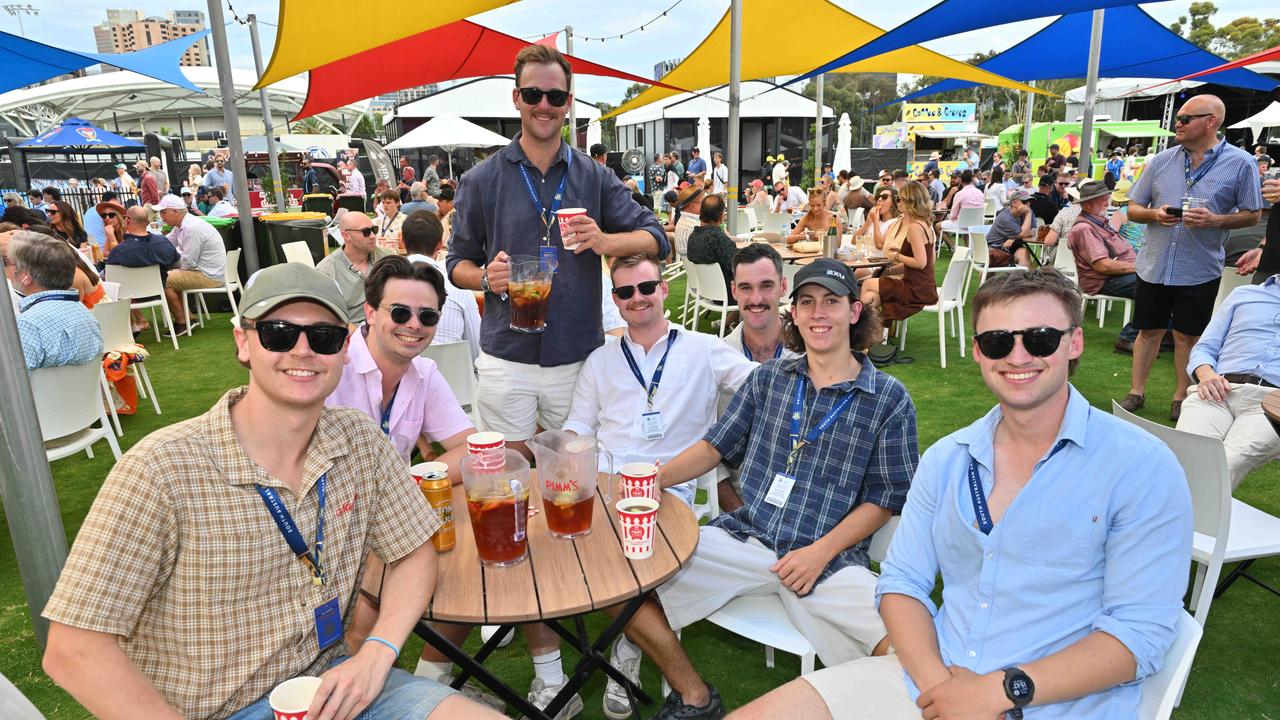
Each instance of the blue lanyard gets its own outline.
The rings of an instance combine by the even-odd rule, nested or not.
[[[79,293],[71,292],[60,292],[58,293],[53,293],[32,299],[23,309],[23,313],[38,304],[48,301],[80,301]]]
[[[390,420],[393,406],[398,390],[398,383],[393,391],[382,412],[380,426],[385,435],[390,436]]]
[[[993,524],[988,507],[986,497],[981,485],[978,473],[978,464],[976,460],[971,458],[968,475],[972,502],[979,531],[988,536],[993,528]]]
[[[1225,142],[1225,138],[1213,148],[1213,154],[1208,161],[1203,163],[1193,175],[1191,167],[1191,154],[1184,149],[1184,171],[1188,193],[1198,181],[1201,180],[1222,153]]]
[[[801,437],[801,423],[804,412],[804,396],[807,385],[807,378],[803,375],[799,378],[794,395],[790,424],[790,435],[792,450],[788,458],[787,475],[791,474],[796,460],[803,447],[816,441],[852,403],[854,392],[850,391],[843,397],[805,434]]]
[[[744,339],[743,344],[743,351],[745,358],[754,362],[754,357]],[[783,345],[780,341],[776,347],[773,355],[773,359],[777,359],[782,356]]]
[[[648,410],[653,408],[653,398],[659,386],[666,361],[677,336],[677,330],[673,328],[668,335],[668,344],[659,362],[649,383],[646,383],[638,365],[625,340],[619,344],[633,374],[642,387],[647,393],[646,401]]]
[[[308,568],[313,576],[313,583],[318,586],[323,586],[326,580],[321,563],[323,547],[324,513],[326,493],[327,472],[318,479],[316,485],[318,497],[318,517],[314,551],[309,549],[298,527],[275,489],[258,485],[256,487],[272,517],[291,550]]]
[[[567,156],[565,171],[549,208],[543,206],[540,197],[533,184],[523,162],[517,164],[524,181],[531,200],[543,223],[545,231],[542,244],[550,244],[550,237],[551,221],[555,218],[555,214],[560,208],[566,183],[572,163],[573,152],[571,149]]]

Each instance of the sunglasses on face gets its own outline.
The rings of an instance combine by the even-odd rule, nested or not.
[[[50,215],[59,215],[61,211],[55,208],[53,209],[49,209],[48,211]]]
[[[976,334],[974,338],[984,356],[993,360],[998,360],[1010,355],[1015,345],[1015,336],[1021,335],[1024,348],[1031,355],[1041,358],[1049,356],[1058,350],[1062,337],[1072,330],[1074,325],[1062,330],[1046,326],[1015,331],[995,330]]]
[[[649,296],[654,294],[661,281],[657,280],[652,280],[648,281],[644,281],[634,285],[619,286],[614,288],[612,292],[620,299],[625,300],[629,300],[634,296],[637,289],[643,296]]]
[[[104,219],[114,219],[118,217],[117,213],[111,212],[105,213],[100,213],[100,217]]]
[[[396,303],[387,306],[391,320],[397,324],[402,325],[407,324],[415,314],[415,310],[406,305]],[[437,325],[441,316],[440,312],[433,308],[424,307],[416,309],[416,314],[421,325],[425,327],[432,327]]]
[[[367,227],[365,228],[353,229],[349,229],[342,231],[344,232],[359,233],[365,237],[369,237],[375,234],[376,230],[372,227]]]
[[[1183,125],[1191,123],[1195,119],[1212,116],[1212,113],[1201,113],[1199,114],[1182,114],[1175,116],[1175,122]]]
[[[562,107],[568,102],[569,94],[567,91],[558,89],[545,90],[535,87],[519,88],[520,95],[523,102],[529,105],[537,105],[545,95],[549,104],[554,107]]]
[[[271,352],[282,353],[292,350],[295,346],[300,335],[305,332],[310,349],[320,355],[330,355],[338,353],[342,348],[348,334],[348,327],[328,324],[301,325],[281,320],[267,320],[245,327],[245,330],[256,330],[263,348]]]

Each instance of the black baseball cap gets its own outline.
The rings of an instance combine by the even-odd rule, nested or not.
[[[839,261],[828,258],[820,258],[799,270],[795,277],[795,283],[790,296],[795,299],[800,288],[807,284],[818,284],[830,291],[838,296],[852,295],[854,301],[858,300],[859,294],[858,282],[849,268]]]

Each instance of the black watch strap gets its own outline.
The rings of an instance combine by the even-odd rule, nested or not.
[[[1031,703],[1034,697],[1035,686],[1032,680],[1024,671],[1017,667],[1009,667],[1004,669],[1004,691],[1009,701],[1013,703],[1013,708],[1005,712],[1011,720],[1022,720],[1023,716],[1022,709]]]

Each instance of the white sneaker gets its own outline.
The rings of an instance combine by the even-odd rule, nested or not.
[[[503,712],[505,708],[505,702],[496,696],[484,691],[470,679],[457,691],[469,700],[482,704],[498,712]],[[455,678],[451,673],[443,673],[435,679],[440,685],[450,686]]]
[[[564,683],[547,687],[542,679],[535,677],[531,684],[529,693],[527,697],[529,702],[539,709],[545,709],[564,686]],[[556,716],[554,720],[568,720],[578,715],[585,708],[581,696],[575,693]]]
[[[632,717],[631,705],[626,690],[621,684],[610,678],[607,684],[603,698],[603,709],[605,716],[613,720],[623,720]],[[619,656],[618,649],[623,638],[619,637],[613,645],[610,657],[610,663],[626,677],[637,685],[640,685],[640,670],[642,654],[637,651],[632,656]]]
[[[498,632],[499,626],[493,625],[482,625],[481,632],[482,643],[487,643]],[[514,635],[514,628],[511,628],[502,640],[498,643],[497,647],[502,648],[507,646],[513,641]]]

